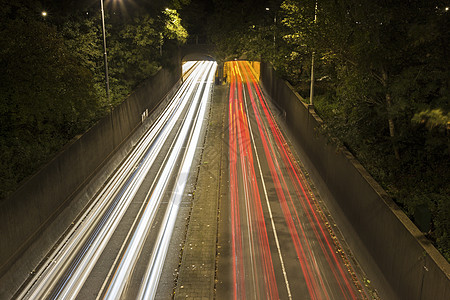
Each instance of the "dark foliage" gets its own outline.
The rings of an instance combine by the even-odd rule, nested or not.
[[[106,100],[101,22],[99,5],[94,7],[86,2],[66,1],[46,1],[49,11],[45,17],[41,13],[45,8],[41,1],[0,1],[0,65],[2,69],[0,78],[0,201],[6,197],[17,188],[20,182],[35,172],[76,135],[82,133],[91,126],[113,106],[122,102],[128,94],[145,79],[154,74],[173,56],[173,46],[186,40],[187,35],[175,10],[164,9],[164,2],[152,3],[152,7],[161,7],[150,14],[145,13],[146,2],[119,16],[115,7],[109,6],[106,13],[111,103]],[[186,1],[175,1],[180,5]]]

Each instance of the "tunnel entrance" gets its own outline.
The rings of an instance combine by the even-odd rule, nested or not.
[[[215,84],[221,85],[225,82],[224,77],[224,62],[216,58],[215,51],[215,45],[206,43],[202,44],[203,43],[188,43],[182,47],[181,55],[181,59],[182,63],[189,61],[200,61],[204,60],[209,61],[216,61],[218,65],[215,76]]]

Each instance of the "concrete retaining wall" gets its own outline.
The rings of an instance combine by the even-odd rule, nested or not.
[[[179,62],[173,70],[162,69],[156,75],[145,82],[119,106],[84,134],[73,141],[47,165],[31,178],[17,191],[0,205],[0,277],[5,274],[8,270],[31,246],[58,216],[63,210],[69,206],[74,198],[94,177],[98,172],[139,126],[142,122],[142,113],[147,110],[150,114],[166,96],[177,88],[181,77],[181,66]],[[57,237],[59,233],[51,234],[52,238]],[[51,245],[56,241],[48,241]],[[63,227],[61,233],[67,228]],[[8,278],[14,278],[14,274]]]
[[[379,292],[383,299],[395,298],[402,299],[450,299],[450,267],[448,263],[384,191],[373,179],[347,149],[338,148],[329,143],[327,138],[319,134],[318,130],[322,120],[313,112],[309,112],[307,105],[302,102],[300,97],[287,82],[278,78],[272,67],[267,64],[261,64],[261,79],[264,89],[278,106],[286,112],[286,124],[305,155],[316,169],[310,170],[326,187],[325,194],[331,195],[335,205],[343,214],[348,230],[342,230],[350,247],[363,254],[356,258],[364,268],[377,269],[379,274],[373,273],[375,286],[383,281],[390,285],[392,293]]]

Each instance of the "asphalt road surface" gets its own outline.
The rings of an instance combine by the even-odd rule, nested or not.
[[[174,281],[173,269],[178,266],[181,244],[174,242],[173,235],[179,221],[185,219],[179,216],[190,196],[186,189],[191,171],[195,166],[198,144],[205,129],[204,122],[211,95],[215,71],[217,66],[215,62],[191,62],[184,65],[186,69],[184,83],[162,113],[108,181],[73,224],[67,234],[16,295],[20,299],[137,299],[170,298],[173,293]],[[186,224],[182,224],[177,227],[184,234]]]
[[[223,236],[219,241],[222,255],[219,259],[218,270],[217,299],[369,299],[363,279],[355,270],[351,260],[335,233],[335,229],[319,204],[294,155],[278,125],[274,112],[264,95],[258,83],[258,75],[247,61],[234,61],[228,63],[230,85],[228,113],[228,153],[229,189],[228,202],[222,206],[222,227]]]
[[[217,86],[215,97],[211,98],[217,63],[204,61],[184,63],[184,83],[144,135],[68,230],[66,234],[15,295],[18,299],[172,299],[307,299],[372,299],[374,294],[328,212],[312,186],[300,163],[297,155],[279,126],[279,113],[266,98],[258,83],[258,74],[247,61],[226,62],[229,86]]]

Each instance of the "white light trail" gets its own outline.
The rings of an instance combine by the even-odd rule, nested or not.
[[[179,156],[188,136],[189,130],[192,126],[192,124],[203,86],[200,86],[197,91],[176,140],[162,173],[150,198],[138,225],[118,267],[106,293],[105,299],[119,299],[123,294],[127,285],[127,281],[131,276],[131,274],[136,264],[156,214],[157,209],[162,201],[165,189],[166,189]],[[212,63],[208,63],[202,66],[203,75],[200,82],[204,83],[209,70],[211,70]]]
[[[202,68],[196,68],[176,94],[165,110],[131,153],[85,212],[67,235],[65,239],[47,261],[18,297],[20,299],[32,299],[49,297],[61,299],[71,299],[75,298],[124,214],[145,177],[180,116],[189,99],[189,95],[193,93],[195,83],[202,74]],[[60,279],[67,276],[66,280]]]
[[[169,207],[165,215],[151,259],[138,295],[138,299],[154,299],[168,249],[180,205],[185,187],[200,135],[203,123],[208,99],[210,95],[211,86],[213,82],[217,64],[214,62],[210,71],[205,89],[202,98],[199,111],[197,114],[194,127],[191,132],[191,136],[189,140],[188,149],[183,159],[182,166],[178,174],[177,179],[176,188],[169,202]]]

